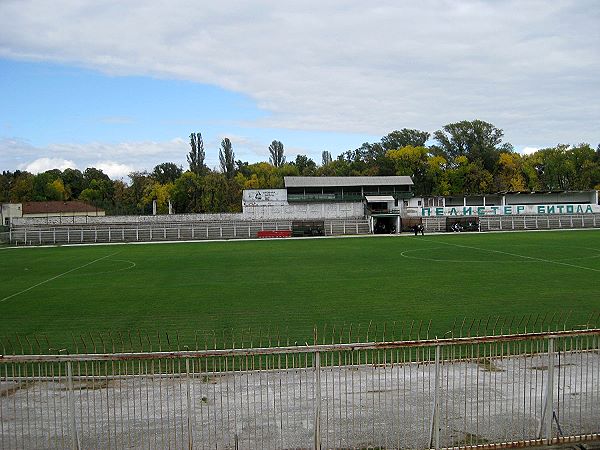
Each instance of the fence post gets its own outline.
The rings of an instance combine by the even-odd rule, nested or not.
[[[552,422],[554,409],[553,406],[554,378],[554,339],[549,337],[548,344],[548,364],[546,394],[546,401],[544,415],[545,422],[544,423],[545,437],[550,444],[552,437]]]
[[[191,449],[193,448],[193,423],[191,415],[191,392],[190,381],[189,358],[186,358],[185,364],[186,368],[186,383],[187,405],[187,420],[188,442],[188,448]]]
[[[314,364],[315,370],[315,388],[316,393],[315,404],[314,429],[314,450],[321,450],[321,435],[320,425],[321,405],[321,391],[320,368],[320,352],[315,352],[314,355],[315,360]]]
[[[435,351],[435,367],[434,390],[434,399],[431,420],[431,424],[429,446],[431,448],[440,449],[440,440],[439,409],[439,392],[440,382],[439,378],[440,372],[440,356],[441,346],[437,344]]]
[[[68,360],[67,365],[67,399],[69,411],[71,418],[70,422],[71,430],[71,445],[72,449],[76,450],[80,450],[79,439],[77,434],[76,419],[75,415],[76,413],[73,382],[72,367],[72,362]]]

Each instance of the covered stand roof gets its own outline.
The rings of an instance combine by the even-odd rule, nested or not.
[[[389,195],[384,195],[382,196],[365,196],[365,198],[368,203],[389,202],[394,202],[395,200],[393,196]]]
[[[294,187],[351,187],[370,186],[413,186],[412,178],[408,176],[380,176],[370,177],[366,176],[346,177],[313,177],[289,176],[284,178],[285,188]]]

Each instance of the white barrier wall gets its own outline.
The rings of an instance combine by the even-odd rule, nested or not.
[[[362,202],[355,203],[327,203],[279,205],[271,204],[260,204],[244,206],[244,213],[214,214],[182,214],[147,216],[132,215],[128,216],[81,217],[74,216],[66,217],[20,218],[14,218],[12,224],[16,227],[41,225],[96,224],[152,224],[202,222],[223,222],[261,220],[293,220],[316,219],[364,219],[364,208]]]
[[[362,202],[343,202],[338,203],[304,203],[280,205],[274,204],[264,204],[244,205],[244,216],[248,219],[254,220],[259,219],[343,219],[352,218],[359,219],[365,216],[364,206]]]

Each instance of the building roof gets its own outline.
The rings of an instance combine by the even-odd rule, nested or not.
[[[367,203],[388,202],[394,202],[395,200],[393,196],[387,195],[383,195],[385,196],[365,196]]]
[[[339,177],[313,177],[289,176],[284,178],[285,187],[331,187],[384,186],[399,186],[414,185],[410,176],[361,176],[349,177],[345,176]]]
[[[25,202],[22,209],[23,215],[34,214],[78,213],[87,212],[100,212],[104,210],[95,207],[81,201],[45,201],[43,202]]]

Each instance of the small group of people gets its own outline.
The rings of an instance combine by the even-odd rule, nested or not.
[[[459,224],[461,223],[455,223],[450,227],[453,232],[461,232],[463,231],[463,227]]]
[[[416,237],[419,233],[422,235],[424,235],[424,226],[421,222],[420,224],[417,224],[412,227],[413,229],[414,234]]]

